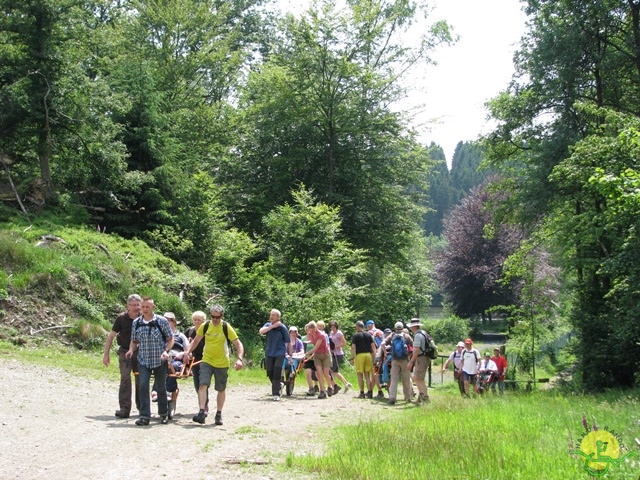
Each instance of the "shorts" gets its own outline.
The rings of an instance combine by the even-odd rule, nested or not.
[[[356,355],[354,364],[355,364],[356,373],[368,373],[372,372],[373,368],[373,363],[371,353],[366,352],[364,353],[360,353]]]
[[[468,374],[467,372],[463,371],[462,370],[462,375],[463,381],[467,381],[471,384],[475,384],[476,378],[476,374]]]
[[[425,378],[429,362],[428,358],[424,356],[419,356],[416,360],[414,367],[413,374],[414,372],[414,378],[424,380]]]
[[[211,383],[211,377],[214,376],[214,389],[219,392],[225,391],[228,377],[228,368],[216,368],[205,362],[201,362],[200,367],[200,385],[205,385],[209,387]]]
[[[330,370],[332,365],[330,364],[332,363],[331,356],[330,354],[320,354],[316,353],[314,357],[314,362],[317,370],[318,366],[319,367]]]

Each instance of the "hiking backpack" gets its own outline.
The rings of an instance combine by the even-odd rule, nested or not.
[[[226,321],[222,321],[222,327],[223,331],[229,350],[231,350],[233,343],[229,340],[228,329],[228,324]],[[203,336],[204,338],[208,330],[210,324],[210,320],[207,320],[204,325],[203,330]]]
[[[431,359],[436,359],[438,355],[437,346],[432,338],[426,331],[422,330],[417,330],[416,335],[420,334],[424,336],[425,340],[425,349],[420,354],[420,356],[425,356]]]
[[[394,334],[391,343],[391,353],[393,359],[407,359],[409,354],[409,350],[404,334]]]

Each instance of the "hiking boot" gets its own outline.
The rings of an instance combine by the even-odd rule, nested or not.
[[[364,392],[360,392],[360,394],[355,398],[361,399],[365,399],[366,397],[366,396]]]
[[[330,386],[329,386],[326,391],[326,395],[329,397],[331,397],[333,394],[333,388]]]
[[[203,424],[205,423],[205,415],[204,410],[200,410],[198,414],[192,417],[192,419],[193,421],[198,423]]]
[[[379,390],[377,394],[377,398],[381,399],[385,399],[384,394],[382,390]]]
[[[341,387],[337,384],[334,385],[333,394],[337,394],[341,389]]]
[[[215,418],[215,425],[223,425],[221,413],[216,413]]]
[[[161,418],[161,422],[159,422],[163,425],[167,425],[169,421],[169,420],[167,416],[162,416]]]
[[[388,400],[388,404],[391,405],[395,405],[396,401],[394,400]]]
[[[130,417],[130,413],[127,411],[122,410],[118,410],[115,412],[115,416],[119,418],[125,419]]]
[[[320,399],[326,399],[327,397],[327,393],[326,391],[322,391],[322,393],[321,391],[317,398]]]
[[[372,391],[368,391],[366,395],[366,398],[371,399],[373,398],[373,393]]]
[[[149,419],[145,418],[139,418],[135,423],[136,425],[141,426],[145,426],[149,425]]]
[[[314,389],[310,389],[306,392],[306,396],[315,396],[316,392],[315,393]]]
[[[425,404],[430,402],[430,401],[429,397],[424,394],[420,394],[417,399],[416,403],[419,404],[425,403]]]
[[[345,386],[344,392],[342,393],[345,393],[345,395],[352,386],[350,383],[347,383]]]

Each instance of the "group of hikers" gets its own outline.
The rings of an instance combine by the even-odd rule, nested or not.
[[[482,359],[480,352],[474,347],[471,339],[467,338],[464,342],[459,342],[454,350],[443,364],[442,373],[444,373],[451,362],[454,366],[454,378],[458,383],[460,392],[463,397],[470,397],[470,385],[472,385],[474,394],[482,394],[490,388],[495,395],[495,388],[497,383],[500,395],[504,394],[505,378],[508,367],[508,363],[506,357],[502,355],[501,350],[497,347],[493,349],[493,358],[488,350]]]
[[[234,328],[224,320],[224,308],[217,304],[211,307],[208,320],[205,312],[197,311],[192,314],[193,325],[183,334],[177,330],[177,321],[173,312],[156,315],[154,299],[133,294],[127,298],[127,310],[117,317],[106,340],[103,361],[107,367],[110,363],[110,353],[113,341],[117,340],[120,373],[119,408],[114,415],[119,418],[129,418],[132,410],[132,393],[140,415],[135,425],[149,425],[151,417],[151,401],[157,401],[160,422],[166,425],[173,415],[168,405],[177,398],[178,388],[175,372],[183,371],[188,363],[198,398],[199,410],[192,420],[203,425],[209,413],[209,388],[213,377],[216,396],[215,425],[222,425],[222,410],[225,403],[231,344],[235,347],[237,358],[233,367],[239,371],[243,366],[244,348]],[[355,322],[356,333],[351,337],[349,362],[356,368],[359,392],[356,398],[372,398],[376,389],[378,398],[384,398],[383,387],[388,389],[388,404],[395,405],[400,382],[405,403],[414,403],[413,383],[418,387],[417,404],[429,403],[429,397],[425,377],[431,361],[437,354],[437,348],[431,336],[423,329],[419,319],[413,318],[406,325],[397,321],[392,329],[377,329],[373,320]],[[286,387],[288,395],[292,390],[291,377],[303,367],[308,388],[306,395],[326,399],[342,390],[345,394],[352,386],[339,371],[349,344],[335,321],[329,322],[329,332],[325,332],[325,323],[312,321],[305,325],[305,335],[300,337],[297,327],[283,325],[280,310],[272,309],[268,320],[257,332],[266,337],[264,365],[270,382],[272,400],[279,401]],[[460,343],[444,364],[443,372],[452,361],[462,395],[469,396],[469,385],[473,385],[475,394],[483,388],[482,378],[489,374],[503,394],[507,360],[498,351],[492,360],[487,352],[484,361],[468,339]],[[153,391],[150,396],[150,378],[154,375]],[[135,388],[133,392],[131,375],[135,372]]]

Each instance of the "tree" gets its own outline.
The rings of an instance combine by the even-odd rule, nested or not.
[[[517,304],[518,297],[517,282],[513,281],[508,285],[501,282],[504,262],[517,248],[523,237],[522,231],[507,224],[494,223],[490,204],[504,200],[502,195],[491,191],[484,185],[473,188],[469,196],[454,208],[446,219],[443,235],[447,242],[442,252],[436,254],[435,263],[436,276],[441,289],[455,314],[465,319],[478,314],[484,319],[489,312],[492,306]]]
[[[429,201],[428,206],[430,209],[424,216],[424,223],[423,228],[427,234],[440,235],[442,232],[444,218],[453,204],[453,193],[450,174],[442,148],[432,143],[429,149],[430,158],[435,161],[434,168],[428,173],[428,195]]]
[[[412,22],[416,7],[413,3],[399,0],[351,1],[343,11],[338,11],[334,3],[328,0],[315,5],[299,20],[290,15],[283,20],[281,41],[272,49],[265,65],[251,74],[240,104],[243,111],[242,136],[238,161],[228,165],[227,178],[236,187],[230,209],[237,213],[238,224],[251,231],[261,231],[260,219],[276,206],[291,200],[290,192],[302,184],[313,190],[323,204],[340,206],[344,234],[355,247],[365,249],[375,258],[395,259],[422,213],[419,203],[429,161],[425,149],[419,147],[399,116],[388,107],[403,94],[397,84],[399,73],[424,57],[434,43],[448,38],[447,27],[439,23],[423,42],[415,47],[403,45],[398,34]]]

